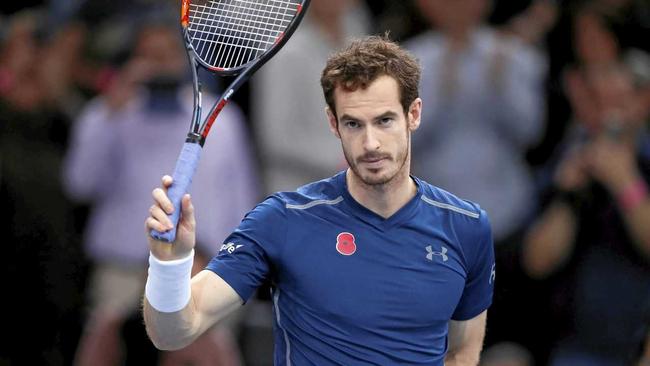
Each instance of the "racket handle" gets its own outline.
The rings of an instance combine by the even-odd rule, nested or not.
[[[168,215],[173,225],[173,229],[166,232],[160,232],[156,230],[151,230],[150,235],[157,240],[173,243],[176,236],[177,227],[181,212],[181,201],[183,196],[189,190],[192,180],[194,174],[199,161],[202,148],[199,143],[186,142],[183,146],[173,174],[173,183],[169,188],[167,194],[174,207],[172,214]]]

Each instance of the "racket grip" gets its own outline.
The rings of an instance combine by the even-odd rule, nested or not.
[[[181,212],[181,201],[183,196],[189,190],[192,180],[194,174],[199,161],[202,148],[199,143],[194,143],[186,142],[183,146],[173,174],[173,183],[169,188],[167,194],[174,207],[172,214],[168,215],[173,225],[171,230],[164,232],[160,232],[156,230],[151,230],[150,236],[157,240],[173,243],[176,236],[177,227]]]

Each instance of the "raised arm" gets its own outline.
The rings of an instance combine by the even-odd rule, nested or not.
[[[449,323],[449,345],[448,352],[445,359],[445,366],[473,366],[478,365],[479,361],[480,353],[482,349],[485,332],[487,313],[485,309],[482,313],[471,319],[463,321],[455,321],[451,320]]]
[[[638,251],[646,260],[650,260],[650,196],[648,192],[648,185],[642,173],[639,169],[637,159],[635,155],[636,149],[636,134],[624,139],[615,139],[604,134],[596,139],[590,146],[588,164],[591,174],[609,190],[611,196],[617,203],[626,225],[631,238]]]
[[[576,218],[572,208],[562,199],[552,202],[530,229],[526,236],[524,243],[523,262],[524,267],[528,275],[534,278],[544,278],[548,276],[556,270],[569,259],[574,248],[577,226]]]
[[[501,131],[512,143],[521,148],[525,148],[539,139],[543,129],[544,113],[545,113],[544,82],[547,68],[546,61],[536,49],[522,43],[507,41],[503,38],[499,38],[494,57],[492,61],[490,77],[494,79],[491,97],[492,110],[497,116],[496,120]]]
[[[179,223],[176,241],[172,244],[154,240],[148,235],[151,229],[162,231],[171,229],[171,223],[166,215],[174,209],[165,192],[173,180],[166,175],[163,179],[163,187],[153,190],[154,203],[150,209],[150,216],[146,219],[145,228],[151,252],[149,274],[145,291],[143,310],[147,333],[156,347],[165,350],[173,350],[182,348],[193,342],[196,338],[231,311],[242,305],[243,301],[240,297],[226,282],[213,272],[204,270],[190,280],[190,273],[193,260],[195,241],[195,226],[194,209],[188,194],[183,197],[181,218]]]
[[[557,191],[553,196],[545,209],[536,220],[528,231],[523,241],[522,264],[527,274],[534,278],[544,278],[552,274],[568,261],[574,250],[578,226],[578,219],[576,215],[575,208],[583,191],[589,186],[590,180],[586,165],[586,153],[583,146],[576,146],[570,148],[562,159],[554,173],[553,183]]]

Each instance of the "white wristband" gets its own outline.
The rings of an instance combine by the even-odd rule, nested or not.
[[[152,307],[160,312],[170,313],[182,310],[189,303],[191,296],[191,288],[190,281],[194,255],[194,249],[186,258],[169,261],[162,261],[157,259],[154,255],[150,253],[149,262],[148,276],[145,288],[145,295],[147,300]]]

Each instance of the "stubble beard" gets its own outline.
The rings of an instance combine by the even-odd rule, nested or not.
[[[367,154],[359,157],[357,160],[377,156],[384,157],[392,161],[397,161],[399,166],[392,174],[390,171],[378,176],[372,176],[364,175],[360,170],[355,160],[342,143],[342,149],[346,160],[353,174],[365,185],[372,188],[379,189],[386,187],[395,181],[395,178],[399,177],[404,170],[409,157],[410,145],[410,134],[407,129],[407,143],[405,148],[396,155],[394,160],[392,156],[383,154]]]

